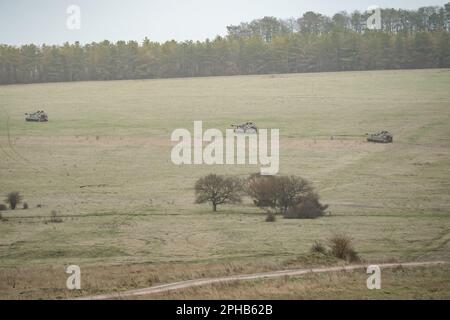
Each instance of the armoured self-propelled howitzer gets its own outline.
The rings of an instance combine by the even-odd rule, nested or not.
[[[25,120],[28,122],[48,122],[48,115],[43,111],[37,111],[37,112],[30,114],[26,113],[25,116],[26,116]]]
[[[255,124],[251,122],[249,122],[239,125],[232,125],[232,129],[233,128],[235,133],[246,134],[257,134],[258,132],[258,128]]]
[[[386,131],[382,131],[374,134],[367,134],[368,138],[367,139],[368,142],[381,143],[393,143],[393,135],[390,133]]]

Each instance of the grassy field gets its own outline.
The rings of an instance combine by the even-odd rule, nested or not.
[[[0,87],[0,196],[12,191],[21,191],[30,209],[1,212],[6,221],[0,222],[0,297],[65,297],[65,265],[76,264],[98,278],[84,277],[82,281],[88,294],[130,288],[188,278],[337,262],[311,260],[307,253],[315,240],[325,240],[335,233],[345,232],[351,236],[360,255],[366,261],[393,261],[450,260],[450,87],[450,70],[422,70],[236,77],[27,85]],[[193,129],[194,120],[203,120],[205,128],[227,129],[232,123],[254,121],[262,128],[279,128],[281,133],[280,174],[304,176],[314,182],[324,202],[330,205],[330,216],[317,220],[277,220],[275,224],[264,223],[265,216],[247,201],[241,205],[220,207],[216,215],[208,205],[195,205],[193,188],[196,178],[209,173],[233,174],[244,177],[259,170],[259,166],[174,166],[170,159],[172,130],[179,128]],[[384,129],[395,133],[395,143],[390,146],[365,143],[365,133]],[[42,109],[49,113],[50,123],[24,123],[24,113]],[[56,224],[48,223],[51,210],[57,210],[64,223]],[[443,278],[450,279],[447,269],[441,272]]]
[[[221,300],[225,299],[270,300],[349,300],[353,299],[364,300],[379,300],[446,299],[450,299],[450,267],[438,267],[411,269],[398,268],[393,270],[386,270],[382,272],[382,290],[368,290],[366,284],[367,276],[363,271],[323,274],[316,274],[295,278],[282,278],[274,280],[265,280],[205,286],[163,294],[139,297],[139,299],[169,299],[173,300],[198,299],[206,299]]]

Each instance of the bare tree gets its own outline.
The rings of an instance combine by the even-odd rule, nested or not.
[[[213,211],[217,213],[217,206],[220,205],[230,203],[241,203],[241,198],[240,194],[241,188],[241,184],[238,178],[231,177],[227,177],[211,174],[198,180],[195,185],[196,201],[197,204],[205,203],[209,203],[213,206]]]
[[[271,209],[278,213],[282,214],[288,218],[299,218],[316,217],[321,216],[327,207],[320,204],[318,195],[314,191],[314,189],[309,181],[299,177],[291,176],[282,176],[278,177],[270,176],[262,176],[257,174],[251,176],[247,181],[245,187],[247,193],[253,200],[255,205],[261,208]]]
[[[276,187],[277,189],[277,206],[283,214],[286,214],[289,208],[299,205],[301,203],[312,195],[314,190],[310,182],[307,180],[299,177],[291,176],[290,177],[282,176],[277,179]]]
[[[255,174],[250,176],[247,180],[245,184],[245,190],[248,195],[252,198],[255,205],[260,208],[269,208],[276,209],[277,198],[276,177],[272,176],[263,176],[259,174]]]

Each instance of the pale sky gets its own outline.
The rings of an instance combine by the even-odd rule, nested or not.
[[[274,16],[279,18],[300,17],[304,12],[313,11],[329,15],[345,10],[349,12],[356,10],[364,11],[371,5],[396,8],[416,9],[422,6],[443,5],[450,1],[428,0],[355,0],[341,1],[319,0],[310,1],[288,0],[140,0],[0,0],[0,43],[14,45],[31,43],[38,44],[61,44],[65,42],[79,41],[83,44],[95,41],[109,40],[114,42],[120,40],[133,40],[142,41],[146,36],[153,41],[163,42],[174,39],[179,41],[212,39],[218,35],[226,35],[226,26],[268,16]],[[78,5],[81,10],[81,30],[69,30],[66,25],[68,15],[66,11],[69,5]]]

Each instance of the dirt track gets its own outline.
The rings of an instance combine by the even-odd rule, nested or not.
[[[323,273],[349,271],[361,269],[367,269],[368,265],[360,264],[341,267],[332,267],[309,269],[285,270],[272,272],[243,275],[214,278],[209,278],[185,281],[173,283],[119,293],[100,295],[80,298],[75,300],[106,300],[126,298],[140,296],[144,296],[172,291],[213,284],[231,282],[275,278],[287,276],[299,276],[312,273]],[[433,261],[431,262],[417,262],[401,263],[379,264],[377,265],[381,268],[389,268],[404,267],[406,268],[449,264],[450,262],[442,261]]]

